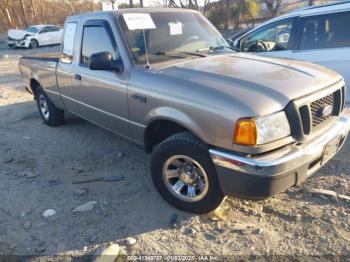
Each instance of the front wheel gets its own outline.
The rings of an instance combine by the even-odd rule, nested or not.
[[[184,132],[173,135],[158,145],[152,155],[151,167],[152,179],[157,189],[164,199],[168,201],[173,206],[182,210],[194,213],[207,213],[212,211],[220,205],[225,195],[221,191],[215,167],[209,155],[207,146],[200,140],[189,132]]]
[[[37,91],[36,92],[36,98],[37,104],[39,111],[40,114],[45,123],[46,124],[50,126],[57,126],[63,124],[64,120],[64,111],[56,107],[41,87],[38,87]]]
[[[39,44],[37,40],[33,39],[30,41],[30,43],[29,47],[32,49],[35,49],[39,47]]]

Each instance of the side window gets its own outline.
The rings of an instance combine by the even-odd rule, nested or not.
[[[48,27],[43,27],[45,28],[41,29],[39,34],[41,34],[46,33],[50,31]]]
[[[350,47],[350,30],[347,28],[350,23],[350,12],[341,12],[332,14],[309,17],[305,18],[302,24],[303,28],[302,29],[299,49],[303,50],[314,49],[330,48],[345,47]]]
[[[64,63],[72,63],[74,52],[74,46],[76,31],[77,27],[77,23],[73,22],[68,22],[70,23],[66,23],[65,28],[64,34],[62,47],[61,62]]]
[[[89,59],[92,54],[103,52],[110,52],[115,60],[117,57],[116,51],[113,45],[109,34],[104,26],[84,26],[83,36],[81,56],[81,65],[87,66],[89,62]]]
[[[55,26],[50,26],[48,28],[50,33],[51,32],[55,32],[60,31],[60,28]]]
[[[292,19],[288,19],[270,24],[263,27],[249,34],[243,38],[240,42],[240,49],[245,52],[265,52],[278,51],[289,50],[290,38],[294,22],[294,18]]]

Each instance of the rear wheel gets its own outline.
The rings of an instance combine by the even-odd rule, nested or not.
[[[50,126],[57,126],[63,124],[64,120],[64,111],[60,109],[55,106],[47,95],[42,88],[39,87],[36,92],[36,98],[37,104],[39,111],[40,114],[45,123]]]
[[[195,213],[207,213],[217,208],[221,203],[224,197],[219,185],[215,167],[209,155],[207,146],[200,140],[189,132],[184,132],[173,135],[158,145],[152,155],[151,170],[153,182],[161,195],[173,206],[182,210]]]
[[[30,46],[29,47],[33,49],[35,49],[39,47],[39,44],[37,40],[33,39],[30,41]]]

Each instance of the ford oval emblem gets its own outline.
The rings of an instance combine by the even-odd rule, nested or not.
[[[331,105],[326,105],[322,106],[319,110],[319,117],[323,117],[331,115],[333,111],[333,106]]]

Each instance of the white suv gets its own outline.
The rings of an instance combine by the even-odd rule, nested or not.
[[[319,64],[334,70],[341,74],[344,78],[347,86],[350,86],[350,1],[346,1],[322,6],[316,6],[310,7],[300,10],[269,20],[258,27],[248,32],[233,42],[233,46],[243,52],[255,52],[267,56],[280,57],[299,60],[305,60]],[[348,89],[346,97],[346,101],[348,106],[350,105],[350,92]]]

